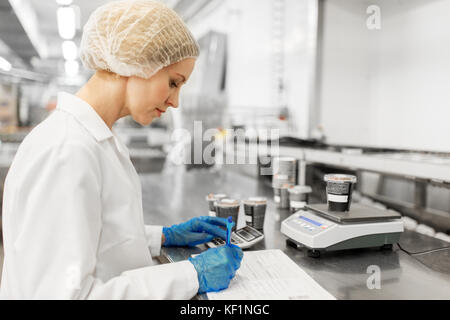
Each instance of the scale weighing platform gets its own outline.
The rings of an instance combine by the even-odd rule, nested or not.
[[[306,205],[303,210],[298,211],[282,222],[281,227],[281,232],[289,238],[288,244],[304,246],[309,249],[307,254],[312,257],[319,257],[321,251],[333,251],[359,248],[380,247],[387,249],[391,249],[393,244],[398,242],[404,229],[400,214],[391,210],[382,210],[359,204],[352,204],[351,208],[349,212],[338,212],[328,211],[328,204],[316,204],[312,205]]]

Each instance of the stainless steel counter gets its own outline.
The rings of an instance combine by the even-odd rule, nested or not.
[[[323,287],[338,299],[450,299],[450,249],[440,250],[424,254],[417,254],[413,257],[404,252],[395,244],[393,251],[382,251],[377,248],[325,253],[318,259],[310,258],[305,251],[286,246],[286,238],[280,231],[280,223],[291,214],[288,210],[276,208],[272,198],[271,186],[264,185],[257,180],[229,170],[214,172],[198,170],[187,172],[179,169],[161,173],[141,175],[143,194],[144,219],[146,224],[163,225],[167,226],[185,221],[195,216],[207,215],[208,207],[204,196],[211,192],[215,193],[222,192],[240,199],[251,196],[266,196],[269,200],[264,227],[265,239],[250,250],[280,249],[285,253]],[[427,250],[445,247],[448,243],[409,231],[405,231],[399,244],[408,251],[417,253]],[[179,261],[187,258],[191,253],[198,253],[205,249],[204,245],[193,248],[163,248],[161,261]],[[377,266],[381,272],[381,289],[368,289],[367,282],[371,275],[369,266]],[[244,226],[243,212],[242,207],[237,227]],[[204,294],[199,298],[205,298]]]

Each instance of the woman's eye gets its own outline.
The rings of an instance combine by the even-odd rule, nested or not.
[[[177,88],[178,87],[175,81],[170,81],[170,87],[175,88]]]

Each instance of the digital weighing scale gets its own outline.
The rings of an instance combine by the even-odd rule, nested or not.
[[[322,204],[306,205],[303,210],[298,211],[283,221],[281,225],[281,232],[289,238],[288,244],[305,246],[308,250],[308,255],[314,257],[320,257],[320,252],[327,251],[333,251],[349,249],[374,247],[391,248],[393,244],[398,242],[404,229],[400,214],[391,210],[382,210],[356,203],[352,205],[349,212],[340,212],[328,211],[328,204]]]

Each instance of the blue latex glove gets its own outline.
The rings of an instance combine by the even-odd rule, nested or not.
[[[220,247],[212,248],[205,251],[199,255],[188,259],[194,266],[198,275],[199,288],[198,292],[202,293],[222,290],[228,287],[231,280],[235,275],[236,271],[240,266],[243,255],[242,249],[235,245],[226,245]]]
[[[219,237],[225,240],[227,236],[226,231],[219,227],[220,226],[226,227],[228,221],[224,218],[204,216],[200,217],[197,217],[183,223],[169,227],[163,227],[163,233],[165,237],[164,246],[193,246],[208,242],[217,237]]]

